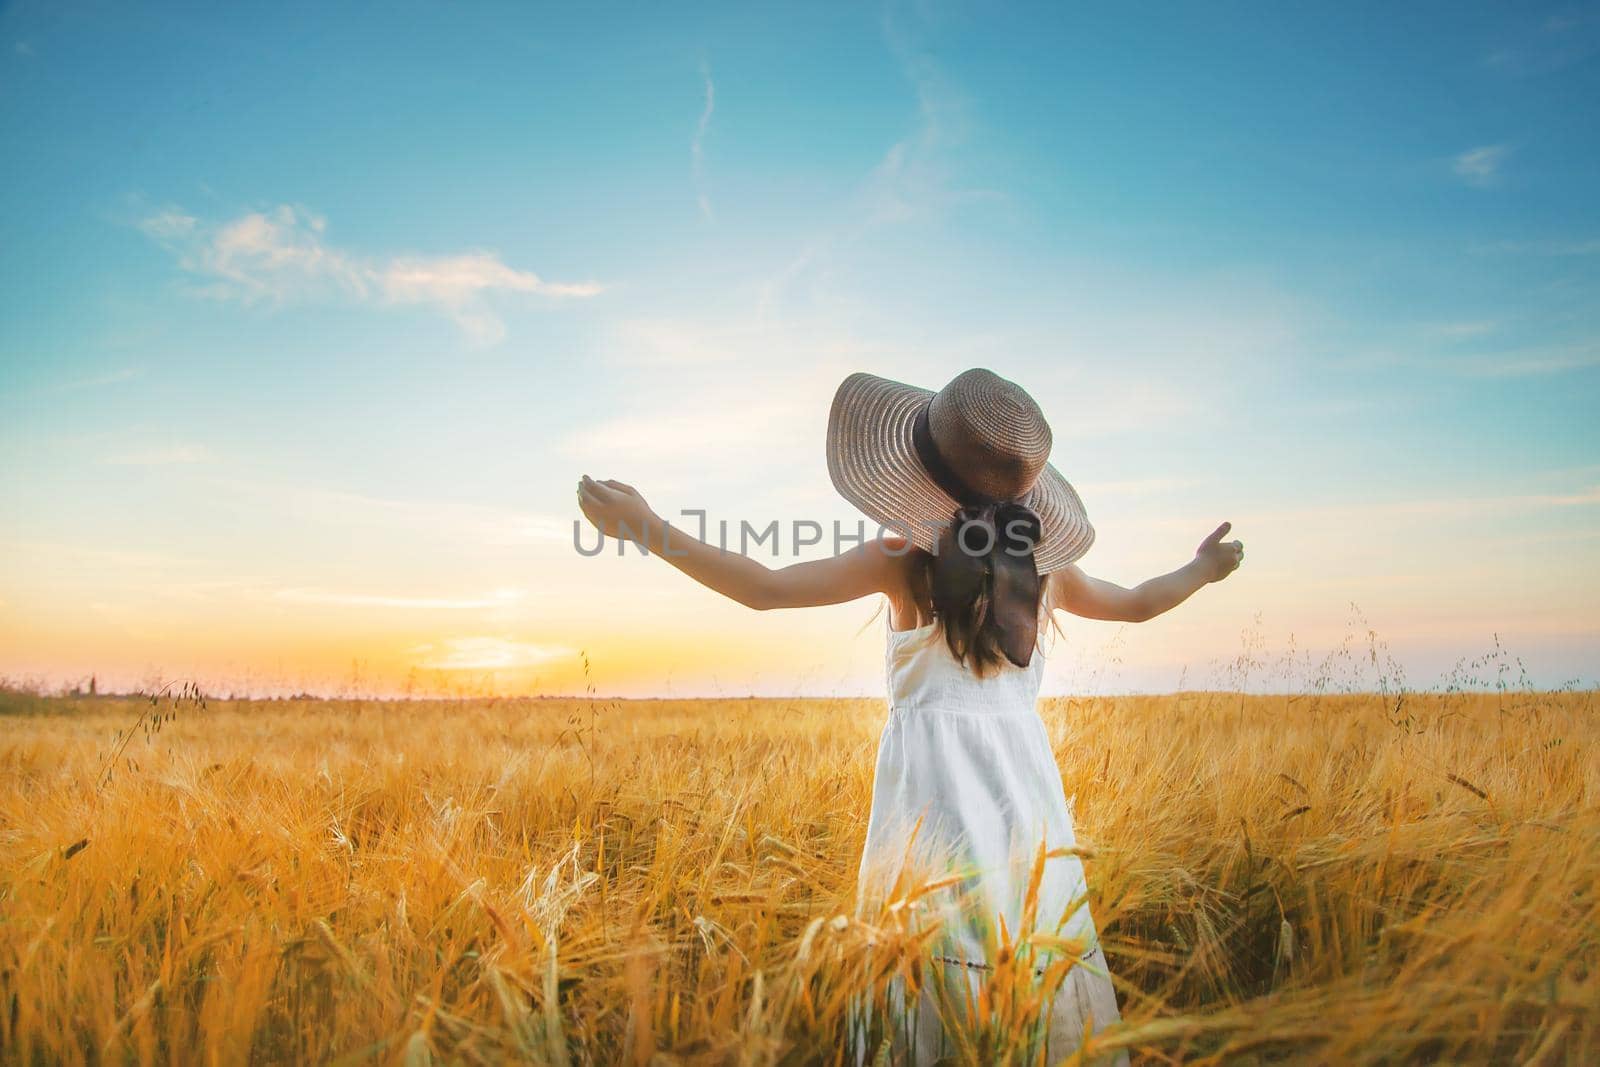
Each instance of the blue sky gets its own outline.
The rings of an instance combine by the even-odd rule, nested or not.
[[[1421,685],[1501,635],[1544,684],[1595,678],[1600,584],[1600,206],[1600,10],[1592,5],[1251,6],[731,5],[718,9],[277,5],[223,14],[212,5],[17,4],[0,12],[0,283],[0,675],[45,678],[187,672],[266,685],[424,675],[515,687],[574,688],[579,650],[618,692],[871,692],[879,662],[863,605],[749,621],[655,564],[573,556],[571,486],[579,472],[631,480],[663,511],[698,506],[734,520],[851,517],[829,491],[820,448],[828,398],[843,374],[861,368],[935,387],[966,366],[987,365],[1033,390],[1056,431],[1055,463],[1080,487],[1101,536],[1085,568],[1128,583],[1177,565],[1222,517],[1251,545],[1250,568],[1168,619],[1123,633],[1074,623],[1055,685],[1074,689],[1084,664],[1118,659],[1116,686],[1162,689],[1222,670],[1258,624],[1274,646],[1337,647],[1356,604]]]

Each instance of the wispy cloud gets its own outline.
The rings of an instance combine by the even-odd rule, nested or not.
[[[1085,497],[1124,496],[1147,496],[1163,494],[1195,484],[1191,479],[1156,478],[1101,482],[1074,482],[1074,488]]]
[[[1417,500],[1354,504],[1348,510],[1353,514],[1365,515],[1363,521],[1412,517],[1447,517],[1470,518],[1503,513],[1600,506],[1600,485],[1561,493],[1511,494],[1492,496],[1425,498]],[[1327,507],[1314,507],[1281,513],[1285,516],[1310,518],[1322,515],[1328,516],[1345,514],[1346,509],[1338,504]]]
[[[1453,158],[1451,166],[1455,175],[1468,185],[1480,188],[1490,187],[1498,183],[1502,167],[1511,152],[1509,146],[1502,144],[1480,146],[1464,151]]]
[[[744,403],[720,407],[716,418],[707,418],[703,410],[671,410],[653,414],[639,412],[609,420],[571,434],[561,447],[564,454],[590,462],[624,461],[628,456],[649,455],[654,461],[669,457],[681,459],[711,454],[728,454],[755,462],[767,461],[774,450],[774,441],[793,441],[810,424],[819,423],[819,405],[810,398],[761,398],[747,395]]]
[[[199,226],[199,219],[170,205],[139,220],[136,224],[140,230],[153,239],[164,241],[175,241],[184,239],[195,233]]]
[[[814,460],[833,390],[849,370],[864,364],[882,366],[887,351],[862,341],[835,322],[819,327],[803,321],[778,321],[729,306],[699,316],[650,317],[621,322],[606,336],[601,353],[619,383],[606,412],[567,433],[556,448],[596,476],[613,463],[642,479],[646,470],[661,478],[703,468],[708,457],[715,457],[715,468],[723,478],[768,467],[794,470],[801,459]],[[764,368],[759,380],[728,370],[759,358]]]
[[[211,459],[211,453],[203,446],[191,444],[173,445],[134,449],[112,453],[104,458],[104,463],[121,466],[165,466],[204,463]]]
[[[265,212],[252,212],[219,224],[210,224],[170,206],[139,221],[138,229],[176,254],[183,270],[213,280],[203,292],[221,298],[284,303],[303,300],[338,299],[382,305],[420,305],[433,307],[450,316],[475,341],[489,344],[502,338],[506,329],[487,298],[497,295],[534,295],[555,299],[593,297],[603,289],[595,282],[564,283],[547,281],[534,273],[508,266],[495,253],[481,250],[441,256],[410,255],[387,258],[363,257],[332,245],[326,238],[326,219],[299,208],[284,204]]]
[[[885,41],[914,92],[917,105],[917,122],[907,135],[888,149],[869,177],[866,190],[872,221],[899,221],[961,200],[994,198],[996,191],[958,187],[951,168],[958,159],[950,150],[962,145],[972,131],[973,119],[968,96],[934,59],[924,39],[938,20],[933,10],[920,6],[904,18],[895,7],[885,7],[881,21]]]
[[[137,378],[141,372],[136,368],[121,368],[119,369],[91,374],[65,381],[54,387],[58,391],[74,391],[101,388],[126,382]]]
[[[704,144],[715,109],[715,87],[708,65],[702,64],[701,69],[704,91],[704,102],[691,145],[692,172],[696,188],[699,208],[702,216],[708,220],[715,218],[704,182]]]
[[[563,646],[545,645],[486,636],[451,638],[438,644],[424,644],[412,649],[413,654],[425,656],[416,666],[430,670],[504,670],[530,667],[573,654],[572,650]]]
[[[1463,320],[1431,323],[1421,326],[1421,333],[1426,337],[1446,341],[1461,341],[1484,337],[1496,333],[1500,328],[1500,323],[1493,320]]]
[[[1229,513],[1235,528],[1248,541],[1252,527],[1292,527],[1312,534],[1351,528],[1371,528],[1415,522],[1433,523],[1474,520],[1505,516],[1541,516],[1557,511],[1578,510],[1600,506],[1600,484],[1563,492],[1439,497],[1392,500],[1342,500],[1324,504],[1255,510],[1243,509]],[[1194,526],[1193,515],[1162,517],[1146,517],[1139,520],[1148,526],[1184,531]]]
[[[267,502],[281,515],[335,522],[346,527],[381,527],[391,531],[399,529],[465,543],[493,547],[542,546],[548,548],[569,546],[572,538],[571,517],[436,499],[389,499],[333,488],[232,478],[216,478],[209,483],[219,491],[240,494]]]
[[[958,204],[1004,198],[998,190],[960,186],[954,171],[960,155],[955,150],[967,139],[972,123],[968,98],[919,44],[919,27],[886,8],[882,24],[885,38],[916,98],[916,119],[903,137],[891,144],[863,179],[841,223],[810,238],[791,261],[764,285],[759,306],[764,317],[781,304],[787,292],[807,277],[824,274],[827,263],[878,228],[923,218]]]
[[[1600,238],[1594,239],[1514,241],[1495,242],[1476,246],[1477,251],[1493,253],[1522,254],[1555,257],[1575,257],[1600,255]]]
[[[1568,11],[1550,15],[1538,21],[1527,20],[1519,28],[1512,30],[1500,46],[1486,56],[1484,62],[1487,67],[1515,76],[1551,73],[1587,60],[1600,51],[1600,24],[1592,15]]]
[[[9,563],[16,564],[25,560],[28,568],[59,573],[98,567],[124,574],[131,571],[173,573],[195,568],[197,561],[189,557],[118,547],[111,548],[88,544],[56,541],[0,540],[0,547]]]
[[[522,600],[525,595],[522,590],[502,589],[478,597],[440,597],[343,592],[311,588],[290,588],[278,590],[272,599],[290,603],[345,607],[364,607],[415,610],[442,610],[447,611],[474,610],[504,607]]]
[[[1451,365],[1462,373],[1478,377],[1499,378],[1522,377],[1556,374],[1600,365],[1600,348],[1592,345],[1573,345],[1533,348],[1480,354],[1452,358]]]
[[[803,362],[818,356],[866,355],[862,346],[836,334],[826,334],[794,324],[769,322],[733,311],[712,313],[700,317],[676,316],[643,317],[620,321],[608,333],[604,358],[608,364],[619,368],[665,370],[742,362],[758,355],[775,366],[783,356]]]

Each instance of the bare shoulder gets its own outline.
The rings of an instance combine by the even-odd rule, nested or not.
[[[798,564],[781,570],[779,574],[792,575],[795,581],[823,583],[860,597],[876,591],[895,596],[906,586],[909,569],[910,546],[902,539],[886,537],[864,542],[841,554],[825,559]]]
[[[904,536],[886,531],[878,540],[869,543],[868,548],[872,554],[880,559],[880,591],[888,598],[896,627],[904,629],[912,628],[932,607],[918,603],[920,553]]]
[[[1053,611],[1058,605],[1059,576],[1060,570],[1047,573],[1042,576],[1042,583],[1041,599],[1043,608],[1047,612]]]
[[[885,532],[882,536],[863,545],[862,550],[873,562],[874,569],[882,581],[882,591],[893,596],[905,591],[909,586],[914,549],[907,539],[893,532]]]

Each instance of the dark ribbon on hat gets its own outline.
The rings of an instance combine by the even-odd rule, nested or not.
[[[1003,653],[1015,666],[1027,667],[1036,645],[1041,581],[1033,553],[1042,536],[1042,521],[1035,511],[1019,500],[1001,500],[973,490],[950,468],[932,438],[925,405],[913,424],[913,443],[919,459],[932,480],[959,504],[940,536],[933,558],[931,591],[936,613],[942,604],[962,604],[985,601]]]

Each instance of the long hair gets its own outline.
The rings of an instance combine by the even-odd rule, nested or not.
[[[934,615],[934,637],[941,637],[955,659],[981,677],[989,676],[1009,661],[1002,647],[999,624],[991,609],[993,594],[992,581],[981,582],[957,594],[933,581],[934,554],[915,547],[911,573],[913,590],[918,604],[931,604]],[[1047,583],[1041,581],[1032,606],[1036,614],[1042,613]]]

